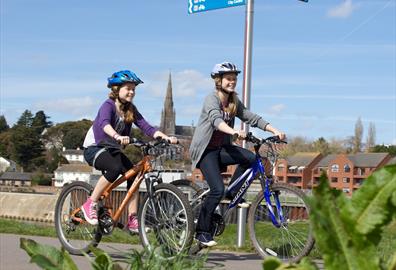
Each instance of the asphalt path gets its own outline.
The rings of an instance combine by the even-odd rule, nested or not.
[[[61,246],[57,238],[33,236],[25,236],[9,234],[0,234],[0,270],[40,270],[41,268],[34,264],[30,263],[30,258],[24,250],[19,247],[20,242],[20,238],[28,238],[34,240],[39,243],[53,246],[59,248]],[[221,269],[238,270],[242,269],[257,270],[262,270],[262,259],[257,254],[230,252],[211,250],[208,254],[208,258],[205,265],[205,268],[210,269]],[[121,258],[122,254],[133,248],[133,249],[142,250],[141,245],[131,245],[103,242],[105,243],[100,243],[98,247],[104,250],[110,254],[112,258]],[[72,255],[72,259],[77,265],[80,270],[85,270],[92,269],[88,258],[81,256],[76,256]]]

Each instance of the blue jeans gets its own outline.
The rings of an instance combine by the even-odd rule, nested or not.
[[[218,149],[206,149],[197,166],[201,171],[210,188],[210,190],[202,206],[196,230],[198,234],[204,232],[210,233],[212,225],[212,215],[223,197],[225,188],[221,174],[221,168],[228,165],[239,164],[231,180],[230,184],[234,181],[248,169],[255,161],[255,154],[248,150],[234,145],[225,145]]]

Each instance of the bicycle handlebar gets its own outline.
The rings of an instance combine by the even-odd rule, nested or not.
[[[255,144],[259,145],[273,143],[282,143],[287,144],[287,142],[283,140],[280,140],[279,136],[272,136],[262,139],[255,137],[250,131],[244,139],[244,140],[252,143]],[[234,134],[232,137],[234,141],[235,140],[238,138],[238,134]]]

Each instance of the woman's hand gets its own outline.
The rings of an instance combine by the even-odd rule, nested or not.
[[[278,136],[279,137],[281,141],[283,141],[287,138],[286,137],[285,133],[282,132],[277,130],[278,131],[274,132],[274,136]]]
[[[234,134],[238,136],[238,139],[245,139],[246,137],[247,136],[245,131],[241,130],[235,130]]]
[[[176,137],[172,136],[169,137],[168,135],[165,139],[167,140],[172,144],[177,144],[178,143],[178,139]]]

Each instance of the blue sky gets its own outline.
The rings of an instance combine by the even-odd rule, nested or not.
[[[245,6],[216,10],[194,14],[187,14],[187,0],[147,1],[97,1],[1,0],[0,114],[4,115],[11,126],[26,108],[34,112],[43,109],[54,123],[85,118],[93,119],[99,106],[107,96],[106,80],[115,70],[130,69],[137,73],[145,83],[139,86],[134,102],[148,121],[155,125],[159,124],[169,74],[171,70],[177,125],[197,123],[203,100],[214,87],[209,75],[214,64],[225,60],[232,61],[242,68],[244,51]],[[257,113],[290,136],[302,136],[312,140],[321,137],[343,139],[354,134],[354,126],[359,116],[363,120],[365,140],[369,123],[374,123],[376,128],[376,143],[396,144],[396,0],[312,0],[308,3],[292,0],[255,0],[251,100],[251,110]],[[242,75],[237,90],[242,94]]]

